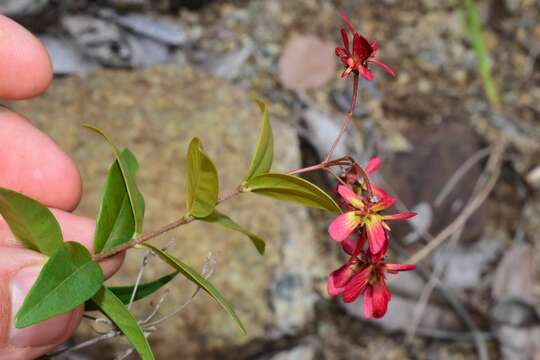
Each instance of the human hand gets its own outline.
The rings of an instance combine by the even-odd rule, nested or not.
[[[31,125],[19,115],[0,106],[0,186],[21,192],[49,207],[59,222],[65,241],[78,241],[92,251],[95,224],[94,220],[75,215],[70,212],[78,205],[82,191],[81,177],[73,161],[49,138]],[[32,359],[44,354],[68,339],[73,333],[80,322],[83,312],[82,306],[73,311],[24,329],[14,329],[14,317],[32,286],[46,260],[44,256],[26,249],[14,238],[5,222],[0,218],[0,360],[23,359]],[[0,15],[0,98],[14,100],[31,98],[44,92],[52,79],[51,63],[46,51],[39,41],[22,27],[6,17]],[[122,263],[123,255],[104,260],[101,264],[106,277],[111,276]]]

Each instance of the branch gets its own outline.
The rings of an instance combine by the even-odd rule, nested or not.
[[[196,219],[192,217],[182,217],[182,218],[168,224],[151,232],[144,234],[107,251],[93,255],[92,259],[95,261],[100,261],[120,253],[130,248],[132,248],[142,243],[152,239],[162,234],[184,225],[189,224]],[[222,196],[220,196],[216,204],[217,205],[238,195],[243,192],[242,188],[239,186],[233,191]]]

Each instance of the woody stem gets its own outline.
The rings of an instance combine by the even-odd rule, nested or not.
[[[132,239],[129,241],[111,249],[92,256],[93,261],[99,261],[115,255],[135,246],[152,239],[160,235],[176,228],[190,223],[196,219],[191,216],[185,216],[181,218],[163,226],[151,232],[144,234]],[[216,205],[232,198],[243,192],[240,186],[234,190],[220,197],[217,202]]]

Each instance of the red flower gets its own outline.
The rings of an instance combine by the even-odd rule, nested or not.
[[[337,190],[343,200],[348,206],[350,210],[334,219],[330,225],[328,230],[331,238],[339,242],[346,240],[356,229],[360,228],[366,231],[369,245],[369,249],[372,254],[379,254],[384,253],[388,245],[388,238],[387,231],[389,228],[385,221],[406,219],[414,216],[417,214],[412,212],[400,214],[386,215],[379,214],[380,212],[394,205],[395,199],[387,194],[384,190],[373,185],[371,185],[375,198],[367,199],[357,194],[348,186],[340,185]],[[370,173],[374,171],[379,167],[380,161],[377,157],[370,161],[365,171]]]
[[[355,31],[349,20],[345,14],[341,14],[342,17],[346,25],[353,37],[353,42],[352,51],[351,53],[348,33],[345,29],[341,28],[341,33],[343,41],[343,48],[339,47],[335,48],[335,52],[347,68],[342,72],[341,77],[347,77],[351,72],[355,73],[355,81],[357,81],[358,72],[367,80],[373,80],[373,73],[368,67],[368,63],[374,63],[393,76],[397,74],[387,65],[378,60],[375,56],[377,49],[377,43],[374,41],[371,43],[365,38]]]
[[[401,271],[407,271],[414,270],[417,266],[406,264],[387,264],[382,257],[373,255],[368,252],[361,250],[366,239],[362,234],[356,244],[349,239],[342,243],[343,249],[351,256],[346,264],[333,272],[329,275],[327,285],[327,291],[330,296],[336,296],[342,294],[343,301],[347,303],[353,302],[362,294],[364,294],[364,314],[366,318],[379,318],[384,316],[387,310],[388,303],[391,298],[391,294],[388,289],[385,282],[387,273],[395,274]]]

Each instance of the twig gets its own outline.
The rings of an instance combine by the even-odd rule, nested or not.
[[[130,356],[134,351],[134,348],[132,347],[130,348],[129,348],[119,355],[120,356],[115,357],[115,360],[123,360]],[[144,335],[147,339],[150,336],[151,332],[145,330]]]
[[[149,261],[149,257],[151,253],[152,252],[148,250],[145,254],[143,258],[143,260],[137,275],[133,290],[130,299],[128,306],[128,309],[131,309],[132,306],[136,296],[137,291],[141,281],[144,270],[147,265]]]
[[[423,314],[424,314],[426,308],[432,293],[436,286],[439,281],[439,277],[443,272],[445,266],[437,266],[435,270],[431,275],[428,281],[424,287],[415,307],[413,311],[413,318],[409,327],[407,331],[406,343],[411,344],[415,336]]]
[[[441,190],[437,196],[434,201],[434,206],[436,207],[440,206],[444,202],[446,198],[463,177],[474,165],[485,157],[490,154],[492,148],[488,148],[480,149],[465,161],[461,165],[452,175]]]
[[[429,255],[437,248],[458,229],[463,226],[466,222],[483,203],[488,197],[495,185],[499,177],[501,170],[500,162],[507,145],[507,141],[506,137],[502,137],[495,147],[486,168],[486,172],[490,173],[490,177],[483,187],[456,218],[425,246],[407,260],[406,263],[416,264],[424,259]]]
[[[62,349],[52,353],[47,355],[52,359],[56,357],[73,351],[82,349],[95,344],[115,337],[122,333],[119,331],[110,331],[106,333],[98,336],[92,339],[88,340],[76,345]]]
[[[467,332],[463,332],[449,331],[441,329],[427,328],[418,328],[416,332],[417,336],[440,340],[465,341],[474,343],[475,339],[473,333]],[[494,336],[488,332],[477,332],[483,339],[488,339]]]
[[[454,310],[457,315],[463,322],[470,331],[479,359],[484,360],[489,360],[489,356],[487,350],[487,346],[485,342],[485,337],[476,326],[472,317],[456,295],[441,282],[437,282],[435,285],[436,288],[447,301]],[[419,263],[416,268],[416,273],[425,281],[429,281],[431,272]],[[401,256],[406,254],[405,250],[395,241],[390,243],[391,248]]]
[[[148,323],[158,312],[166,298],[169,294],[170,293],[167,289],[161,296],[158,302],[155,306],[153,310],[144,320],[140,321],[140,325],[141,323],[143,325]]]
[[[152,239],[162,234],[181,226],[188,224],[195,220],[193,217],[183,217],[156,230],[142,235],[120,245],[107,251],[97,254],[93,255],[92,259],[95,261],[99,261],[115,255],[135,246]],[[219,204],[232,198],[237,195],[241,194],[243,191],[240,186],[233,191],[222,196],[218,199],[217,204]]]
[[[198,285],[197,287],[189,298],[185,302],[181,304],[174,310],[170,313],[166,315],[161,318],[150,323],[147,323],[146,326],[155,326],[165,321],[174,316],[180,312],[188,305],[193,301],[200,291],[201,289]],[[209,253],[206,261],[204,265],[203,264],[202,276],[206,279],[210,278],[213,274],[215,267],[216,262],[215,257],[212,253]]]

